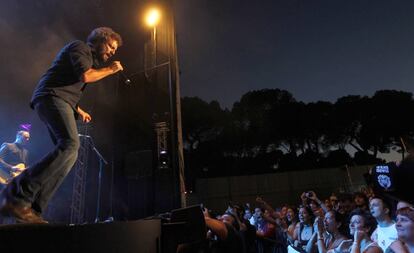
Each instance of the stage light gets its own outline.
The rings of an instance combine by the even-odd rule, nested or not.
[[[149,9],[145,17],[145,21],[148,26],[150,27],[154,27],[158,24],[161,17],[161,12],[158,10],[160,9],[152,8],[150,9]]]

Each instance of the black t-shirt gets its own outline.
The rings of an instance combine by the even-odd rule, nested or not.
[[[215,241],[212,242],[210,246],[211,252],[212,253],[242,253],[244,252],[242,239],[238,231],[237,231],[231,226],[227,224],[225,224],[227,228],[228,232],[227,237],[224,241],[219,239]]]
[[[246,227],[246,231],[241,231],[240,234],[244,242],[245,248],[246,253],[249,253],[256,252],[256,230],[255,226],[251,225],[249,221],[246,220],[242,222],[244,223]]]
[[[68,44],[58,53],[51,66],[41,78],[33,94],[31,102],[32,109],[37,99],[44,96],[56,96],[68,102],[75,111],[86,84],[81,81],[82,74],[89,69],[98,67],[98,61],[96,58],[92,48],[84,42],[77,40]]]

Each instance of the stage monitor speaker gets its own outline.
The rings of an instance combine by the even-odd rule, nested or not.
[[[206,226],[204,218],[200,205],[194,205],[186,208],[176,209],[171,211],[171,221],[170,219],[171,224],[181,224],[183,225],[178,225],[179,229],[178,228],[175,234],[174,232],[177,243],[191,243],[200,241],[205,239],[206,235]]]

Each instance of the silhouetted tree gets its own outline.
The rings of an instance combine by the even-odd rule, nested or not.
[[[191,152],[192,164],[209,175],[221,175],[261,173],[289,169],[309,169],[321,167],[331,167],[354,164],[370,164],[382,162],[378,157],[379,152],[386,153],[392,150],[400,150],[399,136],[412,134],[414,130],[414,121],[411,116],[414,112],[414,102],[411,93],[402,91],[386,90],[377,91],[373,97],[353,95],[341,97],[334,103],[320,101],[313,103],[298,102],[288,91],[277,89],[263,89],[249,92],[243,95],[239,101],[235,103],[231,112],[221,109],[217,102],[207,103],[198,98],[182,98],[183,129],[187,153]],[[352,146],[356,151],[353,158],[346,151]]]

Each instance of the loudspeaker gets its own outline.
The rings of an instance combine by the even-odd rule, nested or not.
[[[204,240],[206,236],[206,226],[204,218],[204,214],[202,212],[200,205],[190,206],[185,208],[177,209],[171,211],[171,223],[182,224],[177,230],[175,234],[177,242],[180,243],[191,243],[199,241]]]
[[[187,244],[200,243],[206,240],[206,227],[203,213],[199,205],[198,205],[172,210],[171,213],[170,218],[168,223],[162,223],[162,248],[163,252],[177,252],[178,245],[183,244]]]

